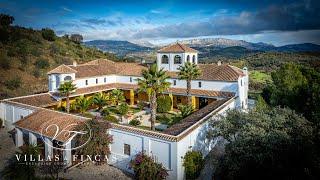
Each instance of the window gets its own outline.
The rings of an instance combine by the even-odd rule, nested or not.
[[[177,96],[177,104],[179,104],[183,101],[182,100],[180,96]]]
[[[161,59],[162,64],[168,64],[169,62],[168,56],[167,55],[163,55]]]
[[[130,82],[132,82],[132,77],[130,77]]]
[[[124,144],[124,153],[125,155],[129,155],[129,157],[131,153],[130,152],[130,145],[126,144]]]
[[[243,109],[244,107],[244,102],[242,100],[242,105],[241,105]]]
[[[176,80],[173,80],[173,84],[175,87],[176,83]]]
[[[241,78],[241,86],[243,86],[243,82]]]
[[[181,64],[181,57],[178,55],[177,54],[174,58],[174,64]]]
[[[96,84],[98,84],[98,79],[96,79]]]
[[[22,115],[20,115],[20,119],[23,119],[25,117]]]
[[[88,80],[85,80],[85,84],[88,85]]]
[[[187,55],[187,62],[190,62],[190,57],[191,56]]]
[[[202,87],[202,83],[200,82],[198,82],[198,87],[202,88],[200,87]]]
[[[71,81],[72,79],[72,77],[70,76],[66,76],[64,79],[64,81]]]
[[[106,83],[106,76],[104,79],[104,83]]]
[[[196,63],[196,60],[195,55],[193,55],[192,60],[193,63]]]

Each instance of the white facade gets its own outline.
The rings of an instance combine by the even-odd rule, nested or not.
[[[132,133],[127,132],[122,130],[114,129],[110,129],[109,132],[113,137],[113,142],[110,146],[111,150],[110,162],[109,163],[122,169],[128,171],[133,172],[129,168],[129,163],[134,157],[139,152],[143,151],[150,155],[154,156],[156,160],[164,165],[168,170],[169,175],[169,179],[175,180],[176,179],[181,180],[185,178],[184,170],[183,165],[183,159],[182,159],[189,150],[197,150],[202,151],[203,155],[207,155],[210,152],[215,143],[206,141],[206,134],[209,127],[209,121],[206,122],[197,127],[197,128],[177,142],[173,141],[168,141],[160,139]],[[217,115],[225,112],[226,110],[235,108],[236,105],[235,100],[231,100],[225,107],[217,111],[210,119],[212,119]],[[130,155],[125,154],[124,148],[125,144],[130,146]],[[186,130],[180,134],[184,134],[187,130]]]
[[[25,107],[14,105],[3,102],[1,102],[0,105],[0,117],[3,121],[4,119],[3,125],[8,129],[13,129],[14,127],[12,124],[16,122],[34,112],[34,111],[31,107],[30,109]]]
[[[187,62],[192,62],[190,63],[198,64],[198,54],[196,53],[191,53],[187,52],[181,53],[171,53],[167,52],[169,53],[157,53],[157,66],[167,71],[178,71],[178,67],[182,65]],[[175,62],[175,57],[179,57],[181,58],[181,62],[179,63]],[[165,59],[168,58],[168,62],[165,62]]]

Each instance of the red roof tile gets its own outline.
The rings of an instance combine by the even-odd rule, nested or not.
[[[159,50],[158,52],[163,53],[182,53],[186,52],[197,53],[198,51],[187,46],[183,44],[177,43],[175,44],[173,44],[165,47]]]

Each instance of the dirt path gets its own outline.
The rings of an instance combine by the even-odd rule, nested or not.
[[[5,166],[6,163],[8,159],[12,157],[15,154],[16,148],[12,138],[10,136],[7,129],[1,128],[0,131],[0,172],[2,171]],[[1,178],[1,173],[0,176]]]

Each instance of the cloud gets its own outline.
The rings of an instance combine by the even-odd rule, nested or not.
[[[320,29],[320,13],[318,13],[320,2],[315,0],[311,0],[306,3],[303,1],[293,3],[285,5],[272,5],[254,12],[252,11],[243,11],[235,15],[224,15],[225,11],[222,11],[206,21],[186,22],[178,24],[165,25],[149,29],[143,29],[134,35],[134,38],[140,39],[143,38],[181,38],[201,36],[224,35],[230,35],[253,34],[260,33],[264,31],[287,31],[310,30]],[[222,15],[218,15],[222,13]]]
[[[73,12],[74,11],[66,7],[61,7],[62,10],[69,12]]]
[[[92,18],[88,19],[84,19],[80,21],[90,24],[97,24],[97,25],[106,23],[106,20],[102,19],[99,19]]]

